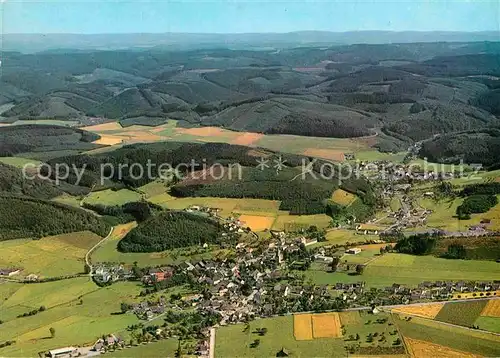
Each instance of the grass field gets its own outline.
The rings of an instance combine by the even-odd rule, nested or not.
[[[138,188],[136,189],[139,191],[145,194],[145,198],[150,198],[159,195],[165,194],[167,190],[167,188],[166,183],[161,180],[156,180],[154,181],[149,183],[145,185]]]
[[[425,318],[434,319],[440,311],[445,304],[439,303],[433,304],[415,305],[397,308],[392,310],[393,313],[406,314],[414,316],[424,317]]]
[[[24,166],[29,164],[34,167],[38,167],[42,162],[35,160],[26,158],[18,157],[0,157],[0,163],[2,163],[20,168],[26,167]]]
[[[307,229],[309,226],[314,225],[321,229],[326,228],[331,224],[331,218],[325,214],[307,215],[295,215],[281,214],[277,216],[276,220],[273,225],[272,229],[282,231],[296,231],[299,229]]]
[[[355,230],[339,229],[332,229],[327,231],[326,237],[328,244],[344,244],[350,242],[350,243],[359,242],[364,242],[370,240],[374,240],[379,239],[378,235],[363,235],[357,234]]]
[[[123,189],[115,191],[110,189],[105,190],[90,193],[90,195],[85,198],[84,202],[92,205],[96,205],[98,204],[108,206],[120,206],[126,203],[131,202],[140,201],[141,196],[138,192],[132,191],[128,189]]]
[[[331,200],[336,203],[343,206],[349,206],[356,199],[355,195],[341,189],[336,189],[332,194]]]
[[[321,271],[309,270],[305,272],[306,277],[311,279],[317,284],[331,284],[337,282],[352,282],[365,281],[368,287],[381,287],[390,286],[394,283],[415,286],[424,281],[450,280],[455,281],[466,280],[489,281],[497,279],[499,270],[498,264],[493,261],[461,260],[450,260],[438,258],[431,256],[414,256],[402,254],[390,253],[378,257],[368,264],[361,276],[352,276],[342,273],[332,273]]]
[[[217,329],[216,336],[216,341],[215,356],[231,358],[236,357],[275,357],[277,352],[284,348],[289,351],[290,356],[297,357],[339,357],[345,355],[342,339],[328,338],[323,338],[311,340],[301,340],[299,341],[294,338],[294,325],[292,316],[282,316],[255,320],[250,323],[250,329],[247,333],[243,331],[244,325],[241,324],[228,326]],[[268,330],[265,336],[259,336],[253,332],[258,328],[267,328]],[[255,339],[260,339],[260,344],[255,348],[251,348],[250,345]]]
[[[500,337],[489,334],[460,327],[448,326],[436,321],[415,317],[408,321],[401,319],[395,315],[394,321],[405,338],[414,339],[448,347],[454,350],[461,351],[484,356],[493,357],[500,355]]]
[[[21,276],[26,276],[30,274],[35,274],[42,277],[51,277],[83,273],[84,269],[84,256],[89,249],[103,238],[91,232],[85,232],[79,232],[43,238],[39,240],[12,240],[0,242],[0,267],[22,268]]]
[[[355,342],[360,344],[361,347],[373,348],[378,347],[392,347],[394,342],[397,338],[401,338],[395,329],[391,315],[387,313],[382,312],[376,315],[372,314],[368,311],[356,311],[352,312],[340,312],[340,320],[344,326],[345,332],[344,338],[347,339],[359,335],[359,340]],[[373,342],[369,342],[367,338],[370,334],[374,337]]]
[[[497,333],[500,333],[500,317],[497,317],[479,316],[473,324],[479,327],[479,329]]]
[[[16,339],[16,344],[6,348],[0,349],[0,356],[37,356],[37,352],[64,346],[90,344],[103,334],[115,333],[124,334],[127,326],[139,322],[134,314],[112,314],[120,311],[120,302],[134,302],[141,289],[140,284],[129,282],[121,282],[105,288],[99,288],[86,277],[40,284],[27,284],[16,291],[0,308],[2,312],[19,308],[14,303],[22,302],[30,307],[37,308],[41,305],[45,305],[48,310],[29,317],[9,320],[0,325],[0,336],[4,339]],[[50,338],[49,327],[55,328],[56,334],[54,338]]]
[[[114,352],[106,353],[106,357],[126,358],[135,357],[158,358],[159,354],[165,357],[174,357],[178,346],[178,340],[171,338],[154,342],[147,344],[116,351]]]
[[[437,228],[450,231],[466,231],[469,226],[480,224],[481,220],[486,218],[491,220],[491,224],[488,229],[495,230],[500,230],[500,204],[491,209],[487,212],[482,214],[473,214],[469,220],[458,220],[456,217],[456,209],[463,202],[463,198],[457,198],[452,201],[441,201],[437,203],[434,200],[426,198],[420,198],[418,201],[419,205],[427,209],[433,210],[433,213],[429,215],[427,222],[427,227]]]

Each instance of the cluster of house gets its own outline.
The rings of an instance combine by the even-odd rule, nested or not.
[[[142,277],[142,282],[147,285],[152,285],[156,283],[164,281],[168,279],[173,276],[175,270],[171,267],[161,267],[159,268],[150,268],[147,274]]]
[[[166,302],[164,297],[160,297],[157,301],[144,301],[132,305],[132,312],[140,319],[146,320],[150,320],[159,315],[164,313],[166,306]]]
[[[448,299],[459,293],[489,293],[495,296],[497,291],[500,290],[500,279],[499,281],[487,282],[479,282],[471,281],[467,282],[463,281],[437,281],[435,282],[425,281],[421,283],[415,288],[409,288],[398,284],[394,284],[390,287],[385,288],[385,292],[390,292],[407,295],[410,301],[414,301],[428,299],[428,300],[441,299]]]
[[[22,270],[21,268],[0,268],[0,276],[7,276],[9,277],[14,276],[19,274]]]
[[[91,275],[94,281],[99,284],[106,284],[122,280],[127,280],[135,277],[130,269],[121,264],[100,264],[93,266]]]

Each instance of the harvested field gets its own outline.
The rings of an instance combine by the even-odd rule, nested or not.
[[[338,313],[335,312],[331,313],[315,314],[311,316],[312,324],[313,338],[337,338],[342,336],[340,319]]]
[[[93,142],[94,144],[111,145],[121,144],[125,138],[116,136],[108,135],[101,135],[101,138]]]
[[[424,341],[409,338],[405,338],[405,342],[408,348],[409,353],[411,357],[418,357],[416,358],[425,357],[441,358],[464,357],[481,357],[481,356],[466,352],[455,350],[448,347]]]
[[[249,146],[253,144],[260,139],[263,135],[263,134],[256,133],[252,133],[248,132],[249,133],[244,133],[240,135],[230,143],[232,144]]]
[[[222,136],[226,135],[226,131],[218,127],[200,127],[198,128],[177,128],[177,133],[187,134],[195,136],[208,137],[213,137]]]
[[[248,227],[250,227],[252,231],[263,231],[267,229],[267,230],[271,228],[275,220],[275,217],[271,216],[248,215],[240,215],[239,220],[243,222],[243,226]]]
[[[122,126],[117,122],[109,122],[111,123],[107,123],[90,126],[84,127],[81,129],[88,131],[94,132],[105,131],[110,131],[123,130]]]
[[[340,205],[345,206],[349,206],[356,198],[356,196],[346,191],[341,189],[336,189],[332,194],[331,200]]]
[[[380,250],[380,248],[384,248],[388,246],[393,246],[396,244],[394,243],[383,243],[379,244],[375,244],[359,245],[359,247],[363,250]]]
[[[488,301],[487,305],[484,308],[481,313],[481,316],[497,317],[500,318],[500,299],[493,299]]]
[[[392,312],[396,313],[412,315],[418,316],[431,319],[434,319],[445,304],[439,303],[434,304],[430,304],[415,306],[410,306],[393,309]]]
[[[303,155],[321,158],[330,160],[339,161],[345,161],[344,152],[340,150],[329,149],[326,149],[308,148],[303,153]]]
[[[312,340],[313,338],[312,322],[311,318],[312,314],[299,314],[294,316],[294,336],[296,340]]]

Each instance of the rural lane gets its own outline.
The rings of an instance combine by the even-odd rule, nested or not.
[[[92,274],[92,266],[90,260],[90,256],[93,251],[105,241],[110,238],[114,230],[114,227],[111,227],[110,231],[107,236],[94,245],[93,247],[89,249],[85,256],[85,262],[86,264],[89,268],[89,276],[93,275]]]

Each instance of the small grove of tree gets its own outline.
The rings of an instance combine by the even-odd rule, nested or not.
[[[397,252],[415,255],[425,255],[430,253],[435,246],[436,242],[436,238],[429,234],[419,234],[403,238],[398,241],[394,247]]]
[[[486,212],[499,203],[496,195],[487,194],[489,195],[474,195],[466,198],[461,205],[457,207],[456,212],[457,215],[460,220],[465,220],[470,219],[470,214],[475,213],[482,213]]]
[[[56,332],[55,328],[51,327],[50,326],[49,331],[51,338],[54,338],[56,333]]]
[[[359,264],[356,267],[356,274],[361,275],[363,274],[365,267],[365,265]]]
[[[452,244],[451,244],[447,247],[447,251],[442,255],[443,258],[454,259],[465,259],[466,257],[466,250],[464,246],[460,244],[454,243]]]

